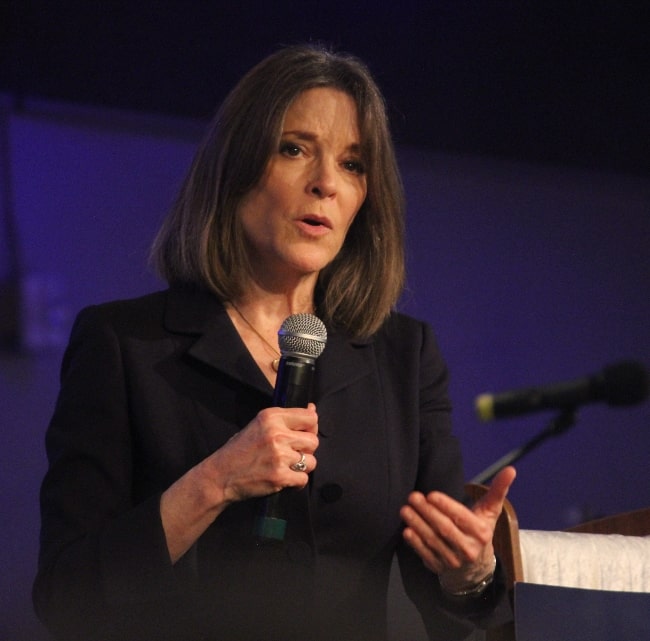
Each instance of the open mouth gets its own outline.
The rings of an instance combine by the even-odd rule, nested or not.
[[[318,227],[329,228],[331,227],[327,220],[312,216],[306,216],[300,220],[305,224],[314,227]]]

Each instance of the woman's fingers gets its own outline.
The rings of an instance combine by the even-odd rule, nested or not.
[[[426,496],[418,492],[410,494],[408,503],[402,510],[402,516],[407,526],[405,537],[428,566],[435,565],[435,571],[446,569],[456,569],[475,562],[481,555],[486,545],[491,541],[492,531],[489,523],[474,514],[462,504],[439,492],[433,492]]]
[[[215,465],[219,466],[219,470],[235,500],[267,495],[287,487],[303,487],[308,481],[308,475],[316,466],[315,452],[318,446],[318,418],[313,403],[307,408],[268,408],[262,411],[243,429],[235,435],[213,455]]]

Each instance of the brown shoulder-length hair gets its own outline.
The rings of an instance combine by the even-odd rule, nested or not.
[[[362,158],[367,178],[367,196],[349,230],[341,251],[319,274],[316,296],[317,313],[321,318],[357,338],[367,338],[377,330],[396,303],[404,283],[404,196],[396,161],[383,98],[366,65],[351,55],[333,52],[321,46],[302,45],[283,48],[260,62],[243,77],[223,102],[195,156],[175,203],[155,239],[151,254],[152,262],[161,276],[170,283],[206,287],[224,301],[235,300],[243,294],[251,275],[246,244],[238,214],[241,200],[260,180],[271,156],[279,147],[285,113],[300,92],[317,87],[332,87],[350,94],[357,106]]]

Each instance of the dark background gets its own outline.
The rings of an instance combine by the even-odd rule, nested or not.
[[[386,95],[407,195],[409,283],[400,308],[432,324],[450,367],[455,429],[462,443],[468,479],[539,432],[553,415],[549,412],[483,425],[473,413],[475,395],[577,378],[623,358],[650,364],[650,92],[647,2],[356,2],[132,2],[0,0],[0,284],[20,288],[19,350],[0,348],[0,513],[6,516],[0,540],[0,640],[40,641],[48,638],[34,616],[29,597],[38,548],[38,490],[45,468],[44,435],[58,391],[57,373],[73,316],[84,305],[138,295],[163,286],[145,266],[148,246],[189,164],[207,117],[243,72],[278,45],[320,40],[356,54],[368,63]],[[522,528],[561,529],[584,519],[649,506],[650,403],[615,410],[598,403],[581,408],[576,427],[522,459],[511,494]],[[394,639],[421,639],[399,604]],[[0,288],[0,312],[6,312],[7,291]]]
[[[640,173],[650,169],[650,80],[647,70],[650,51],[646,2],[609,1],[519,2],[467,0],[379,2],[293,1],[286,0],[222,2],[203,0],[126,1],[74,0],[63,2],[25,0],[3,3],[0,19],[3,36],[0,88],[24,96],[38,96],[84,103],[202,118],[208,117],[226,92],[246,69],[279,45],[320,40],[357,54],[370,65],[387,97],[397,142],[443,150]]]

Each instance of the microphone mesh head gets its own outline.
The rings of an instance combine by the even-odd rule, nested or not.
[[[297,355],[309,357],[315,359],[319,357],[325,347],[327,339],[327,331],[322,321],[313,314],[302,313],[291,315],[285,319],[278,333],[280,351],[282,355]]]

